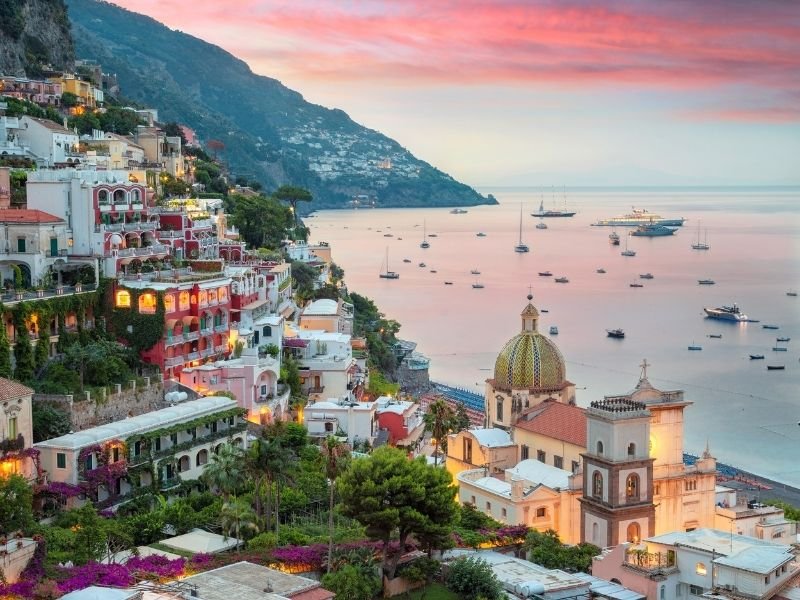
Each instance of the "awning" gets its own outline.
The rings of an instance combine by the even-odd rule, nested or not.
[[[257,300],[246,305],[241,308],[241,310],[253,310],[258,308],[269,302],[267,298],[262,300]]]
[[[421,422],[415,429],[411,431],[407,437],[397,441],[395,443],[396,446],[402,446],[407,447],[413,445],[421,438],[424,433],[425,429],[425,423]]]

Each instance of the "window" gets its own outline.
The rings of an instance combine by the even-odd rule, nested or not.
[[[496,403],[496,419],[499,423],[503,421],[503,406],[504,402],[503,399],[498,399]]]
[[[131,297],[129,292],[125,290],[119,290],[116,294],[116,307],[121,308],[130,308],[131,304]]]
[[[18,422],[17,417],[10,417],[8,420],[8,438],[13,440],[17,438],[18,434]]]
[[[676,590],[675,591],[676,597],[681,597],[682,595],[682,586],[681,584],[677,584],[676,586]]]
[[[666,595],[665,594],[665,585],[661,585],[660,588],[660,600],[665,600]]]
[[[598,498],[602,498],[603,494],[603,478],[602,474],[598,471],[594,471],[592,478],[592,496]]]
[[[108,191],[104,190],[100,190],[98,193],[98,200],[99,204],[108,204],[109,199],[108,196]]]
[[[170,313],[175,311],[175,296],[172,294],[165,294],[164,299],[165,313]]]
[[[114,463],[119,462],[120,458],[120,451],[119,447],[113,447],[111,453],[111,462]]]
[[[180,311],[185,311],[190,309],[190,295],[188,291],[182,291],[179,295],[179,303],[178,301]]]
[[[333,432],[333,423],[331,422],[326,422],[324,425],[326,433],[327,432]]]
[[[488,500],[486,503],[486,511],[491,511],[491,504]]]
[[[707,570],[705,564],[701,562],[696,563],[696,568],[695,570],[696,574],[705,576],[707,574]]]
[[[263,336],[266,337],[271,337],[272,335],[272,328],[269,326],[264,326],[262,330]]]
[[[134,442],[133,451],[133,457],[137,457],[141,455],[142,446],[142,442],[141,440]]]
[[[689,480],[685,481],[685,491],[692,491],[696,490],[696,486],[697,484],[696,480]]]
[[[556,468],[563,469],[563,457],[559,456],[554,456],[553,459],[553,463]]]
[[[85,471],[89,471],[93,469],[93,456],[94,455],[90,454],[85,457]]]
[[[216,433],[218,429],[218,421],[213,421],[210,425],[210,432],[212,433]]]
[[[599,545],[599,526],[596,522],[592,524],[592,541],[597,545]]]
[[[636,474],[630,474],[626,479],[626,500],[631,501],[638,501],[640,496],[639,487],[639,476]]]
[[[472,440],[466,437],[463,440],[463,459],[465,462],[472,463]]]
[[[200,466],[205,465],[208,461],[208,451],[204,449],[198,452],[196,456],[196,466]]]
[[[630,443],[627,449],[627,453],[629,457],[634,457],[636,453],[636,447],[635,443]]]
[[[17,241],[17,251],[20,253],[25,253],[26,251],[26,238],[18,238]]]
[[[125,191],[121,189],[118,189],[113,192],[113,197],[114,203],[127,203],[126,195]]]
[[[503,518],[507,517],[507,510],[506,508],[502,508],[501,510],[501,514]]]
[[[596,448],[596,454],[602,456],[603,454],[604,447],[602,441],[597,441]]]
[[[141,199],[141,195],[139,190],[137,189],[133,189],[131,193],[133,203],[139,203]]]
[[[703,588],[699,586],[689,584],[689,591],[690,595],[698,596],[702,596],[704,592]]]
[[[547,462],[546,461],[546,453],[542,450],[538,450],[537,453],[537,460],[543,463]]]
[[[577,461],[572,461],[571,467],[571,471],[574,473],[577,473],[579,469],[579,462]]]
[[[770,580],[770,578],[769,576],[765,576],[764,578],[764,582],[765,584],[769,584]]]
[[[536,518],[544,518],[547,516],[547,512],[546,507],[538,507],[536,510]]]
[[[176,433],[171,433],[170,435],[170,439],[171,445],[175,446],[176,445],[178,444],[178,434]]]
[[[161,437],[157,437],[154,441],[154,450],[157,452],[161,451],[162,445],[161,441]]]
[[[521,460],[525,460],[529,459],[529,447],[526,445],[522,445],[521,448]]]
[[[631,522],[627,528],[626,539],[628,542],[637,543],[640,541],[640,527],[638,522]]]
[[[60,452],[56,454],[56,464],[57,468],[61,469],[65,469],[66,467],[66,454]]]

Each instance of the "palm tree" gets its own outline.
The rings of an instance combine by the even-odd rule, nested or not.
[[[331,573],[331,568],[333,548],[334,516],[334,505],[335,487],[336,479],[343,470],[346,458],[349,453],[347,447],[334,436],[329,436],[322,446],[322,450],[325,461],[325,468],[326,476],[329,482],[329,511],[328,520],[329,538],[327,568],[327,572]]]
[[[256,522],[257,518],[254,512],[248,503],[240,499],[235,499],[231,502],[225,502],[222,507],[220,513],[220,524],[224,532],[226,537],[234,537],[238,540],[241,540],[242,530],[249,531],[256,533],[259,529]],[[237,544],[237,551],[239,547]]]
[[[446,436],[452,428],[454,417],[453,411],[443,400],[439,399],[431,403],[424,418],[426,431],[429,431],[434,439],[435,446],[434,465],[438,467],[438,458],[440,445],[446,452],[447,444]]]
[[[245,473],[242,464],[244,458],[243,451],[239,448],[230,444],[224,444],[216,454],[212,454],[210,462],[206,466],[201,477],[209,486],[220,491],[226,501],[243,484]]]
[[[297,219],[297,201],[312,202],[312,196],[310,192],[304,188],[288,185],[284,185],[277,189],[272,196],[279,200],[286,201],[291,205],[294,219],[294,228],[296,229],[298,224]]]

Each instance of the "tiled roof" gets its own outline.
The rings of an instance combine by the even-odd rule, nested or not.
[[[0,209],[0,223],[60,223],[65,221],[61,218],[40,210],[30,209]]]
[[[586,422],[585,409],[549,399],[530,409],[521,415],[515,426],[520,429],[585,448],[586,444]]]
[[[73,131],[64,127],[63,126],[48,119],[44,119],[32,117],[28,117],[33,121],[46,128],[56,133],[67,134],[71,134],[77,136],[77,134]]]
[[[0,400],[14,399],[32,395],[35,391],[22,384],[15,381],[0,377]]]

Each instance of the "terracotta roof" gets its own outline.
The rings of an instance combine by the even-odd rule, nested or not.
[[[0,377],[0,400],[4,400],[15,399],[27,396],[31,396],[34,392],[32,389],[18,382]]]
[[[64,134],[71,134],[77,136],[77,134],[73,131],[64,127],[63,126],[48,119],[44,119],[33,117],[28,117],[33,121],[54,132]]]
[[[585,448],[587,423],[584,409],[579,407],[561,403],[553,399],[549,399],[524,412],[514,426],[526,431],[562,441]]]
[[[61,218],[37,209],[0,209],[0,223],[60,223],[65,221]]]
[[[327,589],[320,587],[315,588],[286,596],[292,600],[330,600],[334,598],[335,594]]]

